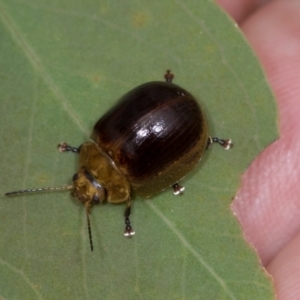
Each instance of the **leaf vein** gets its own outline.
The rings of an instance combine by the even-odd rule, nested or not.
[[[150,201],[146,201],[147,205],[156,213],[173,232],[178,238],[182,243],[192,254],[198,261],[208,272],[219,284],[230,298],[231,299],[236,300],[236,298],[229,288],[226,283],[215,271],[203,258],[198,251],[196,251],[192,245],[186,240],[180,231],[178,231],[172,222],[156,207]]]
[[[27,284],[35,293],[37,297],[39,300],[43,300],[44,299],[41,294],[42,293],[39,293],[36,287],[30,280],[26,274],[25,274],[23,270],[20,270],[13,266],[7,262],[0,258],[0,263],[8,268],[12,271],[19,275]]]
[[[89,136],[89,132],[82,123],[80,119],[76,113],[72,108],[69,102],[65,96],[61,91],[47,71],[43,65],[39,57],[25,39],[22,33],[4,8],[3,4],[4,3],[0,2],[0,19],[11,35],[13,39],[23,52],[36,71],[39,73],[46,84],[53,93],[57,99],[61,103],[64,110],[70,115],[71,119],[76,123],[83,133]]]

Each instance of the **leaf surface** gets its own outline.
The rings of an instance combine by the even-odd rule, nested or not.
[[[277,138],[276,106],[258,62],[235,24],[213,3],[205,0],[169,1],[37,1],[0,0],[0,43],[1,139],[1,190],[0,297],[4,299],[213,299],[273,299],[272,284],[264,272],[254,251],[245,243],[241,229],[230,209],[230,204],[240,184],[241,175],[256,155]],[[66,192],[35,194],[6,198],[4,192],[26,188],[68,185],[77,168],[77,155],[59,153],[55,148],[59,142],[64,141],[76,146],[88,140],[94,123],[127,91],[144,82],[162,79],[166,68],[175,72],[175,82],[197,97],[207,115],[211,135],[234,140],[234,148],[228,152],[215,145],[207,152],[196,169],[182,181],[186,189],[184,196],[176,197],[168,190],[146,201],[136,195],[131,220],[137,235],[131,239],[124,239],[123,205],[105,205],[93,208],[91,218],[95,251],[90,253],[84,208]]]

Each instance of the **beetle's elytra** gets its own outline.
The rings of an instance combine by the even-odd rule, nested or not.
[[[143,197],[150,197],[175,183],[183,177],[196,165],[207,146],[208,134],[207,123],[203,113],[193,96],[185,90],[174,84],[166,82],[150,82],[141,85],[132,90],[121,98],[118,104],[107,113],[96,123],[91,137],[113,160],[121,172],[127,179],[137,194]]]
[[[79,154],[79,170],[73,177],[73,185],[61,187],[64,189],[71,189],[73,195],[85,205],[88,223],[91,250],[93,251],[89,214],[93,204],[108,202],[115,203],[126,202],[125,217],[125,230],[124,235],[129,237],[135,234],[131,226],[129,218],[131,209],[131,189],[135,190],[136,194],[146,198],[150,197],[171,186],[175,195],[181,194],[184,188],[177,183],[194,168],[210,144],[214,142],[219,143],[225,150],[231,147],[231,140],[225,140],[209,137],[206,118],[196,99],[187,91],[172,82],[174,75],[168,70],[165,75],[166,82],[156,81],[143,84],[130,91],[121,98],[118,103],[99,119],[94,127],[91,137],[94,142],[83,143],[79,148],[72,147],[65,143],[59,144],[59,151],[64,152],[71,151]],[[7,193],[8,195],[56,189],[58,188],[37,189],[25,190]]]

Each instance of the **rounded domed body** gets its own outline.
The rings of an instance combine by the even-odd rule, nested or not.
[[[138,195],[147,198],[176,183],[192,170],[200,159],[207,146],[208,138],[208,131],[206,118],[194,97],[188,92],[179,86],[169,82],[148,82],[135,88],[123,96],[116,105],[103,116],[99,120],[95,125],[91,137],[103,151],[107,153],[116,166],[129,182]]]

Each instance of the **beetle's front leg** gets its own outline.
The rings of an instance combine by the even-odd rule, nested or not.
[[[80,149],[80,147],[76,148],[77,147],[73,147],[64,142],[60,143],[62,144],[58,144],[58,147],[57,145],[59,151],[62,152],[68,152],[79,153]]]

